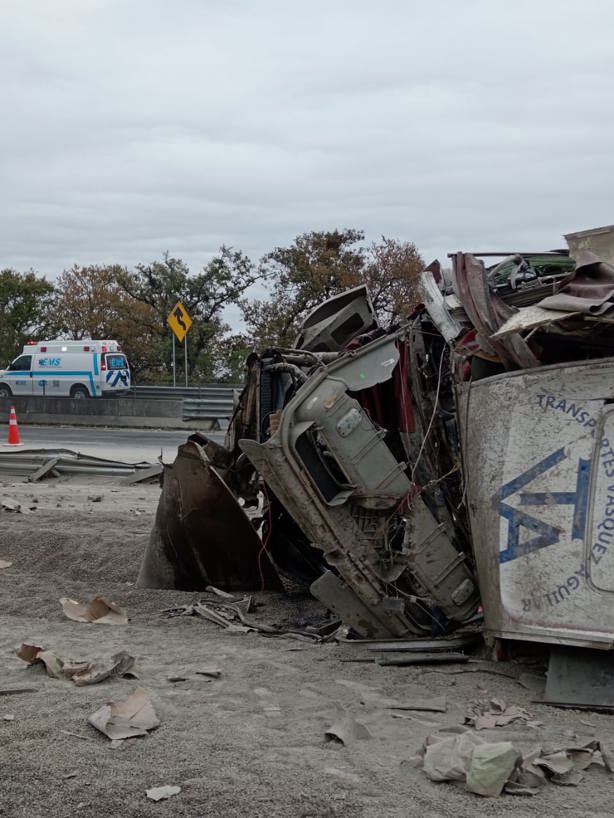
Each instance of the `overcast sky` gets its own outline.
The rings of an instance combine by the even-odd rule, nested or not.
[[[612,103],[614,3],[604,0],[430,0],[308,0],[18,0],[1,0],[0,44],[2,123],[0,131],[0,174],[3,214],[0,224],[0,267],[34,268],[52,278],[71,264],[151,261],[166,250],[199,268],[223,242],[257,256],[307,230],[340,227],[363,228],[370,240],[382,234],[415,242],[427,261],[456,249],[543,249],[562,246],[561,233],[614,222],[614,107]]]

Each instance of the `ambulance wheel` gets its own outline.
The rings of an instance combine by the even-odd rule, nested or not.
[[[71,388],[70,393],[70,397],[73,399],[84,399],[89,397],[89,394],[87,390],[84,386],[76,385]]]
[[[12,394],[10,387],[6,385],[2,384],[1,386],[0,384],[0,398],[9,398],[13,395]]]

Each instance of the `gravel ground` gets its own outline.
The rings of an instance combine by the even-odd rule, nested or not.
[[[470,701],[494,695],[529,709],[545,727],[496,729],[493,740],[513,738],[574,741],[595,736],[614,746],[614,716],[559,710],[531,702],[535,694],[513,679],[498,675],[540,671],[535,662],[478,663],[467,668],[390,668],[348,660],[365,658],[365,650],[344,644],[315,646],[291,639],[224,633],[215,625],[194,617],[166,618],[163,608],[192,601],[198,594],[135,589],[134,584],[159,494],[158,486],[123,487],[113,478],[92,481],[50,481],[35,485],[4,481],[0,493],[38,509],[30,514],[0,513],[0,558],[14,561],[12,567],[0,570],[0,690],[26,686],[36,690],[20,695],[0,695],[0,814],[17,818],[188,816],[267,816],[284,818],[450,816],[611,816],[614,781],[602,768],[592,767],[576,789],[549,785],[533,798],[482,799],[452,785],[430,783],[412,761],[427,735],[442,726],[460,725]],[[28,640],[38,641],[64,658],[90,658],[125,650],[135,656],[139,680],[116,679],[86,688],[46,677],[37,667],[28,667],[15,656],[15,647]],[[124,699],[137,685],[148,689],[162,724],[147,737],[126,741],[117,748],[87,723],[88,715],[109,701]],[[117,627],[76,623],[65,618],[58,601],[63,595],[86,601],[100,592],[128,609],[130,624]],[[301,593],[257,596],[261,621],[303,624],[324,617],[316,602]],[[373,737],[346,747],[325,741],[324,731],[344,708],[368,727]],[[405,713],[409,718],[394,718],[377,697],[390,697],[406,701],[431,695],[447,697],[447,713]],[[145,789],[164,784],[179,785],[182,793],[157,804],[146,799]],[[223,671],[219,679],[209,681],[195,671],[213,664]],[[188,681],[172,683],[168,676],[185,675]]]

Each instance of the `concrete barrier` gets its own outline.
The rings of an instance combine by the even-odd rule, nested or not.
[[[215,420],[192,421],[184,422],[182,418],[183,401],[179,399],[167,400],[128,397],[108,399],[96,398],[75,400],[68,397],[16,396],[10,398],[0,398],[0,423],[8,420],[11,405],[16,407],[18,422],[22,424],[46,424],[98,426],[137,428],[197,429],[209,430],[215,427]]]

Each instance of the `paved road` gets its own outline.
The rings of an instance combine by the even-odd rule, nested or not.
[[[164,462],[172,462],[176,453],[177,446],[184,442],[190,434],[190,430],[159,430],[119,429],[81,427],[40,426],[21,424],[20,429],[21,440],[24,449],[59,448],[71,449],[88,455],[130,462],[149,461],[154,462],[159,456],[162,449]],[[206,434],[218,442],[223,442],[224,432],[211,432]]]

